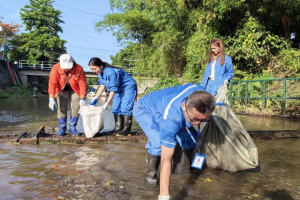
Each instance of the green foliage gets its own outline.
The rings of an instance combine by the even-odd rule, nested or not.
[[[172,87],[176,84],[178,84],[178,81],[176,77],[172,75],[168,75],[163,77],[162,77],[160,81],[153,87],[152,88],[148,88],[145,90],[145,94],[155,91],[163,89],[168,87]]]
[[[159,1],[153,0],[140,1],[136,0],[110,0],[111,7],[119,12],[106,15],[104,19],[96,24],[99,31],[112,31],[120,42],[133,41],[128,46],[113,58],[118,65],[131,65],[137,67],[138,74],[145,76],[162,77],[166,75],[173,75],[191,81],[200,82],[206,63],[210,41],[215,38],[219,38],[225,41],[229,46],[226,53],[232,56],[235,65],[236,79],[242,79],[259,77],[265,69],[269,68],[272,61],[283,50],[288,48],[288,42],[280,38],[284,35],[288,35],[289,30],[295,34],[300,33],[298,16],[300,16],[300,1],[267,0],[263,1],[230,0],[222,1],[217,0],[209,1],[187,0],[163,0]],[[124,62],[124,58],[134,60],[132,63]],[[285,26],[290,19],[292,27]]]
[[[300,71],[300,51],[295,49],[289,48],[287,49],[283,49],[278,56],[279,57],[274,58],[273,64],[273,69],[275,73],[287,73],[289,74],[288,77],[297,77],[297,73],[299,73]]]
[[[27,98],[31,96],[32,94],[32,93],[29,89],[28,85],[17,84],[16,83],[14,87],[8,87],[0,90],[0,99],[16,99]]]
[[[112,65],[114,66],[118,66],[122,67],[126,66],[127,67],[132,66],[130,67],[134,66],[135,61],[132,55],[134,52],[136,46],[137,45],[133,43],[129,43],[126,48],[121,50],[120,52],[115,55],[117,56],[110,56],[110,57],[112,60]]]
[[[21,10],[20,14],[24,24],[26,25],[26,31],[30,31],[27,33],[22,33],[19,39],[22,45],[19,49],[19,52],[26,52],[28,56],[23,59],[35,60],[53,61],[59,56],[56,54],[61,54],[66,52],[65,44],[66,40],[60,39],[58,33],[63,31],[59,24],[64,23],[61,19],[61,11],[53,9],[53,0],[30,0],[30,4],[25,6]]]
[[[87,89],[91,89],[92,87],[92,85],[98,85],[98,78],[88,78],[86,79],[87,85]]]
[[[276,35],[272,35],[270,32],[266,31],[264,26],[260,25],[255,18],[251,17],[245,19],[245,23],[236,31],[236,36],[228,38],[225,42],[227,45],[231,45],[227,52],[235,60],[239,62],[237,65],[237,69],[247,73],[256,74],[261,74],[264,69],[266,68],[272,57],[278,54],[282,49],[287,48],[287,43]],[[239,72],[234,76],[242,79],[246,76]]]
[[[206,68],[209,51],[209,45],[208,45],[214,38],[218,38],[219,36],[218,34],[205,25],[198,29],[198,31],[196,32],[190,37],[186,52],[187,54],[187,63],[186,67],[184,71],[183,79],[187,79],[191,82],[200,82]]]

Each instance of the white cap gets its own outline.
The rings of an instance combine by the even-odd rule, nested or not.
[[[74,61],[71,55],[67,54],[62,54],[59,59],[60,61],[60,68],[63,69],[71,69],[73,66],[73,61]]]

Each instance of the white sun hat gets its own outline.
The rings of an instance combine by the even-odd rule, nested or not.
[[[74,61],[71,55],[67,54],[62,54],[59,59],[60,61],[60,68],[63,69],[71,69],[73,66],[73,61]]]

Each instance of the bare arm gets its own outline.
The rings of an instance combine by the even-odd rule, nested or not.
[[[100,97],[100,96],[103,92],[105,88],[105,85],[100,85],[100,87],[97,92],[96,95],[96,97]]]
[[[172,157],[174,153],[175,150],[174,149],[162,146],[161,147],[161,160],[160,179],[160,195],[163,196],[170,196],[170,183],[171,173]]]

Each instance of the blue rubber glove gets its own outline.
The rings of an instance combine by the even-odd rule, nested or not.
[[[91,103],[89,104],[95,106],[96,106],[98,101],[98,97],[94,97]]]
[[[216,105],[225,106],[226,104],[221,102],[217,102]]]

